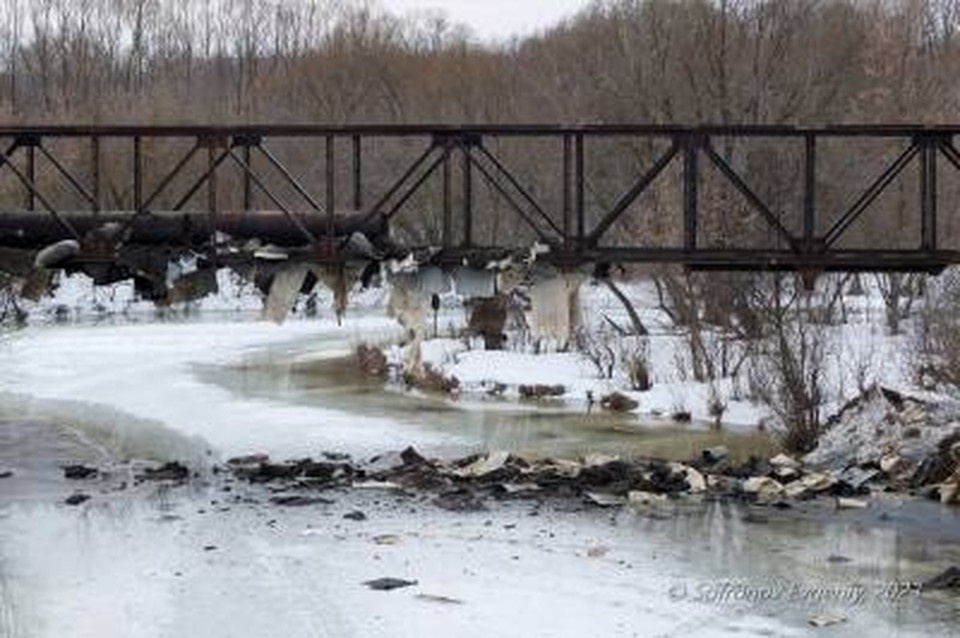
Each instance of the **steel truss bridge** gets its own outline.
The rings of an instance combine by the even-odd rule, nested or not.
[[[441,265],[479,263],[513,250],[530,249],[530,237],[545,248],[538,258],[562,268],[623,263],[678,263],[694,269],[783,270],[815,273],[834,270],[938,271],[960,260],[960,252],[939,246],[938,210],[944,208],[946,176],[960,170],[960,153],[953,141],[960,127],[888,126],[793,127],[785,126],[486,125],[482,126],[371,125],[355,126],[270,125],[266,126],[0,126],[0,250],[33,252],[69,239],[77,243],[58,266],[95,271],[102,282],[125,275],[123,252],[162,248],[207,251],[222,237],[283,247],[290,257],[332,266],[358,260],[379,261],[427,250],[427,261]],[[756,143],[784,146],[769,162],[793,162],[797,210],[783,211],[724,148],[747,148]],[[590,197],[590,148],[613,141],[605,160],[625,143],[648,149],[614,197],[601,204]],[[853,229],[876,223],[880,201],[896,182],[905,198],[903,229],[890,245],[846,246]],[[742,245],[737,237],[712,237],[703,220],[727,214],[705,191],[719,184],[733,194],[767,245]],[[625,219],[652,215],[671,216],[677,236],[673,244],[624,243],[618,227]],[[847,183],[850,193],[842,205],[825,211],[819,192],[827,170],[870,163],[876,168],[859,183]],[[496,201],[527,234],[507,232],[481,242],[476,229],[490,210],[476,195],[482,187],[487,202]],[[391,230],[405,217],[426,212],[435,234],[431,240],[401,240]],[[519,170],[499,150],[512,144],[537,170]],[[673,205],[655,212],[644,208],[644,198],[654,190]],[[313,167],[307,176],[303,162],[284,159],[274,148],[281,141]],[[383,141],[394,142],[391,165],[376,165]],[[552,190],[548,198],[539,179],[546,175]],[[163,154],[151,150],[161,145],[170,150]],[[883,151],[862,151],[872,143]]]

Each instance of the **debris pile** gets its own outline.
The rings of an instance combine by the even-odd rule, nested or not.
[[[820,470],[809,469],[803,462],[783,454],[767,459],[752,456],[746,463],[732,464],[725,448],[710,448],[689,464],[653,459],[627,459],[595,453],[577,460],[531,458],[502,451],[474,455],[452,460],[428,459],[411,447],[401,452],[382,455],[362,464],[348,459],[317,461],[307,459],[277,464],[262,456],[231,460],[228,465],[235,476],[252,483],[271,483],[271,490],[286,494],[300,490],[322,490],[335,488],[378,489],[427,495],[435,506],[448,510],[464,512],[485,510],[489,499],[577,500],[590,505],[605,507],[629,505],[643,507],[683,498],[731,499],[768,506],[790,507],[792,502],[818,498],[831,498],[838,509],[867,508],[871,493],[888,487],[896,476],[873,466]]]
[[[957,503],[960,498],[960,406],[954,401],[933,395],[905,393],[877,385],[848,404],[828,422],[816,448],[804,458],[805,466],[843,472],[848,476],[856,475],[858,484],[880,477],[895,489],[917,491],[946,503]]]

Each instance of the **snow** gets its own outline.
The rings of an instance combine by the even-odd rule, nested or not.
[[[761,585],[777,578],[816,584],[864,577],[864,567],[875,580],[914,577],[916,566],[898,554],[904,540],[898,530],[851,530],[841,519],[810,524],[748,525],[741,512],[716,505],[663,517],[625,509],[615,514],[553,511],[518,502],[475,514],[448,514],[413,498],[397,502],[380,493],[336,493],[330,506],[283,509],[264,504],[267,494],[235,485],[228,494],[218,486],[101,493],[91,484],[92,500],[77,509],[61,504],[74,484],[53,483],[49,492],[29,503],[0,500],[0,634],[7,638],[86,637],[163,638],[175,636],[401,637],[431,635],[480,636],[805,636],[807,615],[831,610],[798,606],[761,607],[703,603],[676,595],[730,580]],[[177,458],[187,448],[204,457],[208,448],[222,456],[264,451],[283,459],[331,449],[363,454],[405,447],[412,436],[392,416],[375,417],[295,401],[239,395],[199,380],[198,367],[257,365],[264,352],[287,353],[291,343],[315,342],[315,358],[348,353],[357,343],[397,337],[396,325],[383,317],[351,313],[341,327],[331,319],[284,323],[208,321],[105,325],[33,325],[0,341],[0,403],[4,416],[72,426],[110,454]],[[584,359],[568,353],[480,353],[452,340],[425,343],[425,354],[475,384],[491,378],[517,383],[564,383],[571,394],[607,386]],[[906,627],[902,608],[843,608],[849,620],[830,635],[932,635],[944,627],[926,619]],[[646,406],[703,402],[704,387],[677,380],[640,395]],[[384,575],[418,580],[416,587],[390,592],[372,592],[361,583]],[[852,546],[858,561],[850,572],[838,575],[823,556]],[[431,446],[458,439],[457,431],[416,430],[417,445]],[[343,521],[343,513],[360,508],[369,516],[363,523]],[[417,594],[452,597],[463,604],[426,601]],[[396,545],[377,544],[381,534],[396,535]]]
[[[382,317],[355,317],[341,327],[331,320],[288,322],[282,326],[261,322],[226,323],[42,326],[27,328],[0,344],[5,364],[0,372],[0,392],[33,397],[34,401],[20,400],[18,408],[25,409],[25,416],[57,420],[70,413],[78,417],[77,427],[107,444],[125,438],[123,454],[142,448],[157,449],[153,441],[139,445],[129,427],[119,436],[119,424],[134,416],[140,424],[153,424],[139,429],[143,437],[156,438],[171,429],[195,442],[202,454],[208,449],[223,457],[259,451],[286,458],[311,450],[340,449],[361,454],[406,445],[406,438],[385,419],[365,418],[317,407],[279,405],[231,394],[228,390],[200,382],[189,373],[194,366],[243,362],[251,350],[304,338],[315,339],[328,357],[349,354],[361,340],[380,340],[396,335],[395,324]],[[103,406],[121,414],[115,418],[107,415]],[[165,446],[180,454],[183,445]],[[455,441],[455,435],[436,437]]]
[[[517,352],[495,351],[469,351],[459,355],[455,364],[444,367],[444,371],[457,377],[462,383],[473,384],[481,384],[485,382],[497,382],[510,385],[530,384],[563,385],[567,388],[567,395],[584,397],[586,390],[598,387],[595,378],[595,372],[584,358],[574,353],[550,353],[539,355]]]

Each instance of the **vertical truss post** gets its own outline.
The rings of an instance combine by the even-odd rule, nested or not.
[[[473,182],[471,158],[470,156],[471,150],[472,140],[464,140],[461,144],[461,166],[462,188],[462,208],[464,228],[463,231],[463,247],[468,248],[472,246],[473,223]]]
[[[143,192],[142,187],[142,144],[140,136],[134,136],[133,141],[133,177],[134,179],[133,190],[134,210],[140,211],[143,205],[142,196]]]
[[[569,248],[571,243],[571,233],[573,222],[572,218],[571,181],[573,160],[572,156],[573,148],[573,143],[570,134],[563,135],[563,159],[562,192],[563,220],[563,228],[564,242],[565,246]]]
[[[214,141],[210,140],[207,148],[209,177],[207,183],[207,202],[208,210],[215,221],[218,210],[218,183],[216,167],[217,154]]]
[[[250,212],[253,208],[253,199],[252,182],[250,172],[245,170],[243,173],[243,208],[245,212]],[[242,149],[242,157],[245,165],[252,168],[252,156],[251,145],[248,143],[244,143]]]
[[[452,182],[451,160],[452,142],[451,138],[447,137],[443,141],[442,174],[442,245],[446,248],[452,245]]]
[[[816,222],[816,141],[815,135],[807,133],[805,137],[805,150],[804,191],[803,244],[805,252],[812,252],[815,240]]]
[[[91,169],[92,193],[94,208],[94,213],[99,213],[101,209],[101,177],[100,154],[100,137],[95,135],[91,137]]]
[[[175,210],[184,205],[197,189],[206,181],[207,189],[207,210],[209,218],[210,228],[215,231],[218,225],[219,202],[218,197],[219,192],[217,174],[218,168],[228,153],[232,153],[231,146],[232,142],[230,138],[216,133],[209,133],[198,137],[196,145],[207,148],[207,169],[202,179],[197,182],[194,188],[178,202]],[[217,153],[220,148],[226,149],[224,153]]]
[[[27,178],[31,184],[36,185],[36,165],[35,146],[31,143],[27,143],[26,166],[26,170]],[[28,189],[26,206],[29,211],[34,211],[36,207],[36,199],[34,189]]]
[[[335,139],[333,135],[326,135],[325,140],[325,205],[327,216],[327,236],[332,241],[335,236],[335,148]]]
[[[575,135],[575,166],[574,170],[575,174],[575,206],[577,226],[577,245],[579,249],[583,248],[585,236],[585,168],[584,145],[584,138],[583,134],[579,133]]]
[[[702,141],[698,133],[688,133],[683,136],[682,144],[684,159],[683,182],[683,207],[684,249],[691,252],[696,250],[697,243],[698,209],[698,152]]]
[[[356,212],[362,210],[362,155],[361,136],[354,134],[352,137],[352,155],[353,189],[353,207]]]
[[[924,135],[917,140],[921,149],[920,172],[921,226],[921,249],[931,251],[936,249],[937,241],[937,164],[936,160],[940,141],[936,136]]]

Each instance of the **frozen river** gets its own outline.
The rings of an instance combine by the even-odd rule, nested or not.
[[[503,402],[448,402],[386,390],[345,370],[340,360],[361,340],[381,341],[398,335],[392,322],[369,316],[338,326],[330,322],[293,322],[281,327],[250,321],[34,327],[0,341],[0,467],[14,472],[0,482],[0,636],[182,637],[187,636],[647,636],[954,635],[960,624],[955,598],[909,591],[907,586],[960,562],[960,518],[940,506],[889,499],[864,512],[787,511],[682,503],[650,511],[539,508],[528,502],[495,503],[488,512],[452,514],[421,501],[371,492],[331,493],[332,504],[280,509],[254,488],[226,484],[215,476],[183,489],[118,488],[128,470],[123,459],[186,460],[205,466],[233,455],[264,452],[278,458],[317,456],[321,450],[345,451],[361,457],[413,445],[434,455],[498,448],[566,455],[591,450],[690,456],[703,446],[721,441],[746,453],[756,440],[557,409],[545,413]],[[117,467],[113,476],[86,486],[94,498],[77,508],[62,503],[77,486],[64,480],[59,465],[79,461]],[[361,582],[384,576],[417,580],[417,586],[390,592],[370,591]],[[827,613],[845,619],[831,628],[813,629],[807,619]],[[364,521],[344,520],[343,514],[359,509]]]

